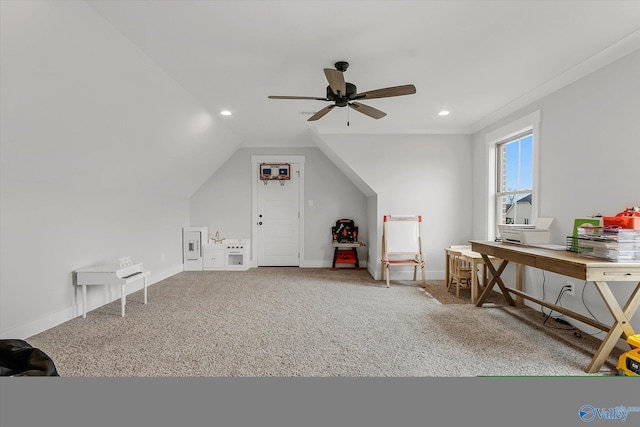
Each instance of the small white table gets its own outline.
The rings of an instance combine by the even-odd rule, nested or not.
[[[121,265],[107,265],[91,267],[76,270],[77,278],[77,285],[82,285],[83,313],[83,318],[86,318],[86,286],[95,285],[112,285],[116,284],[121,286],[121,316],[125,316],[126,295],[125,286],[142,279],[144,283],[144,304],[147,304],[147,278],[150,274],[150,271],[144,269],[141,262],[140,264],[120,266]]]

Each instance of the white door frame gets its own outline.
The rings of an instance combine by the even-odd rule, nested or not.
[[[252,206],[251,257],[250,267],[258,267],[257,245],[258,245],[257,239],[258,233],[257,227],[258,219],[258,200],[257,189],[259,178],[259,165],[262,163],[287,163],[299,165],[299,211],[300,215],[299,220],[299,243],[300,259],[299,266],[302,267],[304,262],[304,170],[305,156],[281,155],[251,155],[252,171]]]

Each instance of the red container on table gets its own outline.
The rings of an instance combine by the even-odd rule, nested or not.
[[[603,226],[618,226],[624,229],[633,229],[640,230],[640,212],[634,211],[628,209],[624,211],[619,213],[616,216],[610,217],[603,216]]]

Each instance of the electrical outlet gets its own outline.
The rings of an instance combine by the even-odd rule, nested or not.
[[[575,295],[574,290],[575,292],[575,285],[573,282],[567,281],[565,285],[566,293],[570,295]]]

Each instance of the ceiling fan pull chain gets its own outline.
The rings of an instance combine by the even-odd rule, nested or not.
[[[350,122],[349,124],[350,112],[350,108],[347,108],[347,116],[348,114],[347,123],[348,128],[350,124]]]

